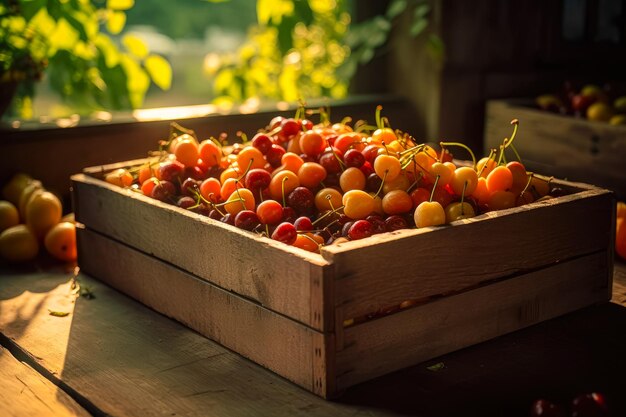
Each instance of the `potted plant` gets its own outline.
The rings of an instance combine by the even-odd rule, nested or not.
[[[171,82],[171,67],[163,57],[150,53],[144,42],[134,36],[123,36],[119,46],[110,35],[120,35],[126,20],[125,11],[134,6],[134,0],[108,0],[103,7],[90,0],[9,0],[0,6],[0,116],[6,110],[12,100],[14,113],[23,118],[32,118],[32,100],[35,84],[44,77],[48,78],[51,88],[60,95],[64,102],[81,111],[104,109],[110,110],[136,108],[141,105],[151,82],[163,89],[168,89]]]

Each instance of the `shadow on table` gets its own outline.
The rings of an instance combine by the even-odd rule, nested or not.
[[[595,391],[605,394],[612,416],[626,416],[626,307],[610,303],[592,307],[495,339],[377,379],[349,389],[338,402],[358,406],[387,410],[406,415],[451,416],[528,416],[533,400],[544,398],[568,406],[576,395]]]
[[[37,297],[27,297],[12,314],[11,322],[4,324],[11,327],[13,339],[19,339],[29,326],[32,319],[42,314],[52,291],[56,288],[67,283],[73,277],[74,264],[62,264],[46,255],[38,256],[36,262],[21,264],[0,264],[0,317],[3,313],[1,301],[15,299],[28,292],[33,295],[41,295]],[[16,281],[15,277],[20,277]]]
[[[469,348],[464,349],[348,389],[341,398],[332,402],[325,401],[178,324],[124,296],[102,283],[89,281],[97,298],[90,300],[80,297],[76,300],[61,378],[83,396],[80,403],[94,414],[133,415],[139,413],[159,415],[204,415],[198,410],[211,410],[210,415],[221,416],[251,415],[260,416],[372,416],[376,417],[409,416],[449,417],[458,416],[528,416],[531,403],[540,397],[567,405],[575,395],[594,391],[605,393],[614,417],[626,415],[626,308],[611,303],[587,308]]]

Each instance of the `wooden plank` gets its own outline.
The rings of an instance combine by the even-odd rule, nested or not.
[[[271,310],[287,315],[317,330],[331,329],[334,322],[331,309],[325,310],[320,303],[323,299],[321,294],[328,284],[324,271],[328,263],[321,256],[256,235],[191,212],[106,183],[102,181],[80,174],[72,177],[75,215],[77,220],[91,229],[127,244],[141,251],[176,265],[197,276],[228,290],[254,300]],[[314,285],[313,281],[322,279],[321,285]]]
[[[0,396],[0,410],[5,417],[43,417],[90,416],[90,414],[58,387],[46,379],[26,364],[17,360],[8,350],[0,346]]]
[[[401,231],[372,237],[366,241],[356,241],[325,248],[321,252],[335,267],[337,304],[344,319],[357,318],[395,306],[406,300],[422,300],[429,297],[448,294],[474,287],[489,280],[506,277],[521,271],[530,270],[570,258],[612,247],[612,230],[611,215],[614,205],[613,194],[605,190],[592,189],[586,191],[502,211],[488,213],[446,226]]]
[[[83,273],[77,277],[82,285],[89,286],[96,298],[90,300],[72,295],[69,281],[72,274],[53,272],[5,273],[0,274],[0,333],[26,353],[34,363],[40,365],[92,403],[98,411],[94,415],[169,417],[173,415],[195,417],[208,415],[219,417],[256,416],[279,417],[333,416],[346,417],[360,414],[387,417],[403,415],[391,409],[377,410],[364,404],[340,404],[326,401],[223,347],[180,324],[157,313]],[[49,316],[48,309],[67,311],[70,315],[62,318]],[[120,260],[106,254],[106,258],[113,262]]]
[[[618,126],[550,113],[533,108],[530,100],[492,100],[487,103],[486,123],[484,141],[486,148],[498,147],[504,138],[510,136],[510,126],[508,122],[513,118],[517,118],[521,121],[515,145],[529,169],[591,183],[614,190],[622,198],[626,198],[626,172],[623,168],[623,162],[626,155],[626,127]]]
[[[442,299],[373,321],[347,328],[344,332],[345,348],[337,354],[337,388],[341,389],[392,371],[541,322],[592,304],[607,301],[607,252],[598,252],[471,291]]]
[[[208,337],[305,388],[325,396],[325,386],[315,369],[325,365],[325,352],[324,335],[282,315],[270,311],[259,305],[197,278],[182,270],[87,229],[78,228],[77,233],[79,252],[79,265],[85,272],[102,280],[146,305],[177,320]],[[107,254],[106,258],[101,257],[103,253]]]

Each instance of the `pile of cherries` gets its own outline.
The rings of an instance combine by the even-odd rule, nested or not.
[[[439,149],[417,142],[408,134],[390,128],[386,119],[380,117],[380,105],[376,112],[376,127],[358,121],[352,128],[347,121],[332,124],[326,120],[316,124],[305,118],[302,108],[294,118],[276,117],[249,141],[227,146],[224,136],[198,142],[194,133],[176,125],[167,141],[161,143],[161,159],[134,169],[118,169],[104,177],[108,182],[133,189],[144,194],[246,230],[262,234],[284,243],[318,253],[320,246],[365,238],[376,234],[410,228],[441,225],[489,211],[510,208],[550,196],[550,181],[527,172],[520,160],[506,162],[507,149],[517,153],[513,146],[517,121],[511,139],[505,139],[502,145],[477,162],[471,150],[460,143],[440,143]],[[453,162],[449,147],[462,147],[472,156],[472,165],[458,166]],[[553,196],[561,191],[552,189]]]
[[[611,415],[609,411],[605,397],[601,393],[593,392],[580,395],[573,399],[569,407],[543,399],[536,400],[531,406],[530,417],[607,417]]]

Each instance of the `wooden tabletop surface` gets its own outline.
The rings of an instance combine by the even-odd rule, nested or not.
[[[620,262],[615,269],[613,299],[611,303],[588,308],[412,367],[351,388],[337,401],[325,401],[179,324],[157,313],[84,274],[77,276],[82,288],[89,288],[94,298],[80,297],[72,287],[73,272],[56,265],[42,267],[0,268],[0,416],[329,416],[527,416],[533,399],[545,398],[568,404],[575,395],[593,391],[601,392],[607,397],[612,416],[626,416],[626,266]],[[68,313],[63,318],[51,313]]]

